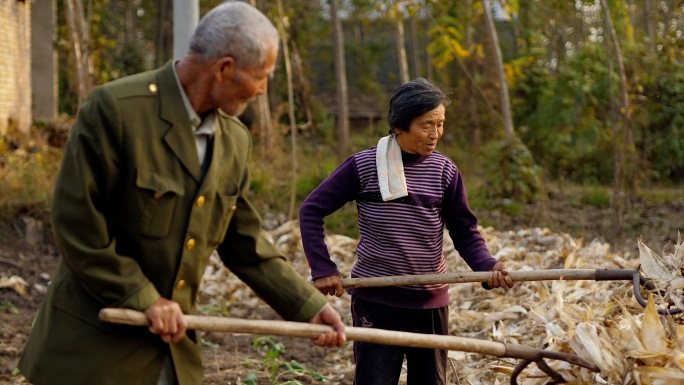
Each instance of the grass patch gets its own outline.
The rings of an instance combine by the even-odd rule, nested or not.
[[[668,187],[659,187],[655,188],[652,188],[648,190],[644,190],[640,191],[638,195],[641,199],[647,203],[652,204],[659,204],[671,202],[676,201],[680,201],[684,200],[684,188],[679,188],[679,189]]]
[[[580,201],[582,204],[587,205],[598,208],[605,208],[610,207],[611,201],[611,192],[604,188],[596,187],[592,187],[582,193]]]
[[[17,211],[27,207],[48,207],[52,198],[53,187],[63,154],[62,150],[56,149],[43,144],[18,144],[12,140],[0,139],[0,192],[0,205],[3,217],[13,217]],[[36,143],[36,140],[32,139],[26,143]]]

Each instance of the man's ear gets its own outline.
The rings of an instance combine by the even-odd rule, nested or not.
[[[236,65],[234,57],[229,56],[224,56],[216,61],[214,65],[214,73],[218,80],[229,79],[233,79],[235,74],[236,69]]]

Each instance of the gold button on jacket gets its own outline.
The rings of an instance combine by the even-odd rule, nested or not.
[[[186,243],[186,248],[189,250],[193,250],[196,244],[196,243],[195,239],[190,238]]]

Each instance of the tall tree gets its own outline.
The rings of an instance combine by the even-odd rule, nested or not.
[[[259,137],[259,147],[260,161],[265,165],[270,164],[273,159],[273,149],[275,145],[275,133],[273,119],[271,113],[269,98],[268,93],[257,97],[256,102],[252,107],[255,112],[255,120],[254,124],[256,125]],[[256,0],[250,0],[252,7],[258,7]]]
[[[409,38],[411,50],[411,67],[414,78],[422,76],[422,71],[421,67],[419,41],[418,37],[419,23],[419,16],[417,11],[415,7],[411,7],[409,14]]]
[[[157,23],[155,44],[156,46],[155,67],[159,67],[172,57],[172,30],[170,21],[171,7],[171,0],[157,0]]]
[[[467,69],[465,65],[461,65],[469,79],[464,91],[465,93],[464,101],[466,99],[468,115],[472,123],[472,128],[470,131],[470,140],[473,145],[477,146],[481,145],[482,141],[480,115],[477,111],[476,94],[480,91],[470,75],[474,70],[475,64],[474,60],[469,60]],[[466,0],[465,6],[466,18],[464,29],[465,29],[465,47],[470,50],[474,43],[473,33],[474,29],[473,22],[473,0]]]
[[[93,70],[92,63],[90,59],[89,38],[89,30],[87,21],[83,11],[82,2],[79,0],[65,0],[65,7],[66,17],[70,30],[70,34],[73,51],[76,70],[76,76],[78,96],[78,105],[80,106],[87,97],[94,83],[93,78]]]
[[[349,151],[350,145],[349,114],[348,94],[347,85],[345,56],[344,39],[341,21],[339,15],[339,0],[330,0],[330,14],[333,25],[333,41],[335,70],[337,103],[337,122],[338,144],[338,157],[345,157]]]
[[[297,157],[298,153],[297,144],[297,132],[294,108],[295,103],[294,98],[293,83],[290,54],[289,52],[287,28],[286,21],[281,0],[277,0],[278,16],[278,27],[282,41],[283,51],[287,80],[288,98],[288,112],[292,150],[292,176],[290,201],[288,218],[290,221],[294,219],[297,183]]]
[[[601,0],[602,7],[615,56],[619,80],[620,114],[622,125],[622,130],[614,128],[615,158],[615,175],[612,204],[613,208],[613,240],[621,234],[624,205],[624,189],[628,183],[632,188],[632,195],[636,196],[636,152],[634,146],[633,132],[630,111],[631,109],[627,87],[627,82],[622,53],[612,19],[610,9],[606,0]],[[619,136],[622,131],[622,137]]]
[[[392,6],[389,13],[390,19],[394,20],[395,24],[395,41],[397,56],[398,72],[400,85],[409,81],[408,64],[405,46],[404,15],[403,11],[401,9],[401,2],[397,1]]]
[[[515,136],[510,103],[508,88],[498,36],[493,19],[489,0],[481,0],[484,7],[484,18],[491,44],[491,50],[499,83],[499,93],[501,105],[500,107],[503,121],[506,138],[508,142],[513,142]]]
[[[654,24],[653,15],[653,6],[651,0],[645,0],[644,9],[644,21],[646,25],[648,40],[649,51],[652,55],[656,55],[655,40]]]

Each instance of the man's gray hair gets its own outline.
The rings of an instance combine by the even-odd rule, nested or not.
[[[278,44],[278,32],[269,19],[257,9],[242,1],[227,1],[216,7],[206,14],[200,21],[191,38],[189,50],[206,60],[214,60],[228,55],[234,58],[239,68],[253,67],[262,65],[266,59],[267,52]]]

